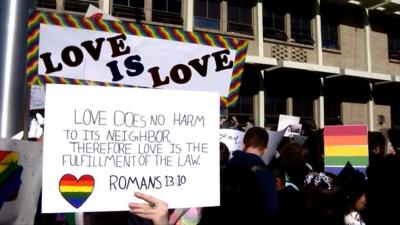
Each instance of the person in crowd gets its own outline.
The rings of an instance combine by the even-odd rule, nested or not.
[[[379,132],[368,132],[368,139],[369,159],[369,165],[373,165],[374,164],[378,161],[383,159],[385,154],[385,137]]]
[[[304,181],[304,187],[303,191],[304,195],[304,214],[306,219],[304,225],[345,225],[343,220],[345,213],[343,209],[343,204],[344,200],[340,193],[340,187],[334,179],[326,174],[321,172],[317,173],[313,172],[307,175]]]
[[[261,188],[262,193],[261,197],[263,204],[262,211],[263,209],[263,220],[264,224],[269,224],[273,222],[275,218],[277,210],[277,195],[275,185],[275,180],[271,172],[267,168],[261,157],[267,150],[267,146],[269,138],[267,131],[263,128],[259,127],[252,127],[246,131],[243,140],[243,151],[237,151],[233,152],[233,158],[228,161],[227,167],[236,168],[244,168],[251,169],[255,173],[258,183]]]
[[[361,172],[354,169],[350,163],[347,163],[338,176],[339,181],[343,188],[343,192],[345,196],[345,212],[344,221],[346,225],[365,225],[364,211],[366,208],[366,195],[367,185],[365,175]]]
[[[303,204],[302,189],[305,176],[309,173],[309,169],[306,165],[303,150],[300,145],[293,143],[289,143],[280,148],[280,167],[284,174],[285,178],[285,187],[278,192],[279,199],[278,222],[279,225],[283,225],[300,224],[304,223],[305,218],[303,211]]]
[[[230,153],[228,148],[225,143],[220,142],[220,167],[225,167],[225,166],[229,159],[230,155]]]
[[[149,195],[143,193],[135,192],[134,195],[138,198],[143,200],[147,203],[141,203],[131,202],[128,204],[130,212],[136,216],[140,217],[141,219],[133,217],[133,222],[130,224],[152,224],[148,221],[151,221],[153,225],[165,225],[169,224],[169,212],[167,203],[159,199]]]
[[[320,129],[310,134],[309,135],[307,139],[303,145],[303,149],[304,148],[308,149],[308,162],[311,166],[314,172],[323,172],[324,170],[324,149],[323,134],[323,130]]]

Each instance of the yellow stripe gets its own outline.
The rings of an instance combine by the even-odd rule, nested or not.
[[[368,146],[366,145],[339,145],[335,146],[325,146],[325,156],[368,156]]]
[[[88,186],[60,186],[60,192],[92,192],[93,188],[94,187]]]
[[[0,161],[0,173],[4,172],[9,166],[9,164],[13,162],[17,162],[19,158],[19,156],[18,152],[11,152],[11,153],[7,155],[4,159]]]

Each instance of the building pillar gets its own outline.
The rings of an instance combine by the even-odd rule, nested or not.
[[[374,101],[372,92],[373,90],[373,86],[371,82],[369,83],[370,87],[369,100],[367,106],[368,104],[368,117],[367,115],[368,121],[368,125],[369,131],[375,131],[374,122]]]
[[[293,115],[293,99],[292,97],[288,97],[286,100],[286,114],[289,115]]]
[[[319,98],[314,101],[314,119],[316,123],[318,128],[323,128],[324,126],[324,94],[323,90],[324,82],[324,78],[320,77],[321,82],[321,86]]]
[[[258,56],[263,57],[264,49],[263,27],[263,4],[261,0],[258,0],[256,4],[255,11],[256,11],[255,15],[256,19],[255,24],[255,37],[257,49]]]
[[[102,10],[107,13],[111,15],[111,0],[103,0],[101,1],[100,1],[99,5]]]
[[[228,4],[226,0],[223,0],[221,3],[221,31],[223,32],[227,32],[228,28]]]
[[[319,65],[323,65],[322,43],[322,33],[321,28],[322,24],[321,24],[320,5],[320,0],[315,0],[315,10],[314,27],[314,31],[316,47],[317,64]]]
[[[33,9],[34,5],[33,1],[19,0],[2,0],[0,3],[0,22],[1,37],[0,40],[0,124],[0,138],[11,137],[15,134],[23,129],[24,119],[24,105],[25,83],[26,73],[25,69],[26,63],[27,29],[27,21],[30,9]]]
[[[254,96],[253,101],[255,115],[255,124],[256,126],[265,127],[265,101],[264,82],[264,75],[262,70],[260,73],[260,80],[259,84],[260,84],[258,93]]]
[[[184,30],[190,32],[194,31],[193,30],[194,22],[194,0],[187,0],[183,2],[184,4],[184,12],[183,14],[185,18],[184,19]]]
[[[366,54],[365,53],[366,59],[367,71],[368,73],[372,73],[371,55],[371,51],[370,34],[371,30],[369,22],[369,13],[368,9],[365,9],[365,26],[364,24],[365,35],[364,40],[365,44],[365,48]]]

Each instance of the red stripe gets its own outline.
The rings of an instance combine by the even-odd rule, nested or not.
[[[94,181],[93,180],[87,181],[80,180],[79,183],[75,180],[71,181],[73,180],[61,180],[59,184],[61,186],[92,186],[94,185]]]
[[[368,133],[368,131],[367,126],[361,125],[353,125],[355,126],[350,125],[347,125],[343,126],[326,126],[324,129],[324,135],[327,136],[349,136],[367,135]]]

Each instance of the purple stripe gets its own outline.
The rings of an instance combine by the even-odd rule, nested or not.
[[[331,173],[337,175],[339,174],[344,167],[325,167],[325,172]],[[358,170],[366,175],[366,167],[358,167],[354,169]]]

